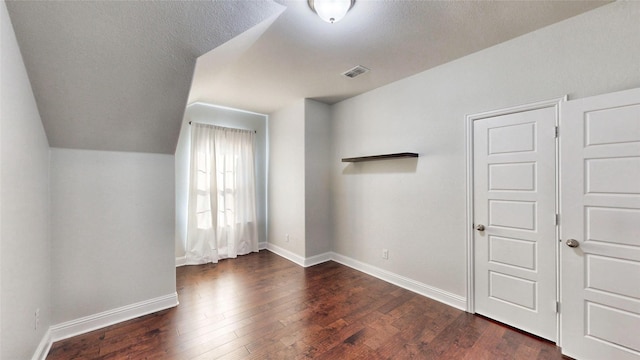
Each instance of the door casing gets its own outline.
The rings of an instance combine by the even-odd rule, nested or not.
[[[486,112],[466,116],[466,172],[467,176],[466,181],[466,211],[466,225],[467,229],[466,233],[467,241],[466,251],[467,263],[467,300],[466,311],[470,313],[475,313],[475,291],[474,232],[474,167],[473,160],[474,156],[473,129],[474,121],[497,116],[552,107],[555,107],[556,115],[556,129],[559,125],[560,111],[561,104],[568,100],[566,95],[562,97]],[[557,244],[555,253],[556,263],[556,303],[559,303],[560,286],[559,257],[559,229],[556,225],[555,239]],[[556,137],[555,149],[556,153],[555,160],[556,175],[555,184],[556,191],[555,200],[557,213],[559,208],[559,145]],[[558,311],[556,314],[556,345],[561,346],[560,325],[560,316]]]

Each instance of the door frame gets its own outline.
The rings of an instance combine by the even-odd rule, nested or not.
[[[475,314],[475,272],[474,251],[475,247],[474,240],[474,189],[474,178],[473,174],[474,168],[473,158],[474,154],[473,131],[474,121],[504,115],[527,111],[537,110],[545,108],[555,107],[556,119],[556,130],[559,126],[562,103],[567,101],[567,94],[561,97],[495,110],[467,115],[465,119],[466,174],[466,240],[467,282],[466,311]],[[559,200],[560,196],[559,181],[559,139],[556,135],[555,152],[555,184],[556,192],[555,196],[556,214],[559,214]],[[560,286],[559,227],[557,222],[556,229],[556,250],[555,254],[556,272],[556,303],[560,303]],[[560,312],[556,311],[556,344],[560,347]]]

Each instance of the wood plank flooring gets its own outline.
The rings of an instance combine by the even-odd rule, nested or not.
[[[55,343],[49,353],[47,360],[72,359],[198,359],[423,359],[562,359],[559,349],[553,344],[482,317],[469,314],[385,282],[334,262],[328,262],[308,268],[302,268],[268,251],[264,251],[215,264],[177,268],[177,286],[180,303],[178,307],[135,319]]]

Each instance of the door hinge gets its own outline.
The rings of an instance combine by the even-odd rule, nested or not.
[[[556,313],[559,313],[560,311],[560,302],[556,301]]]
[[[558,138],[559,136],[559,126],[555,126],[555,137]]]
[[[560,222],[559,215],[560,214],[555,214],[555,224],[556,226],[559,225],[559,220]]]

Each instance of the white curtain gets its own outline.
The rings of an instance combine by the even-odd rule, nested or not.
[[[258,251],[255,180],[255,135],[254,131],[218,127],[204,124],[192,123],[191,128],[190,176],[189,183],[188,224],[186,252],[186,264],[214,263],[223,258],[232,258],[252,252]]]

